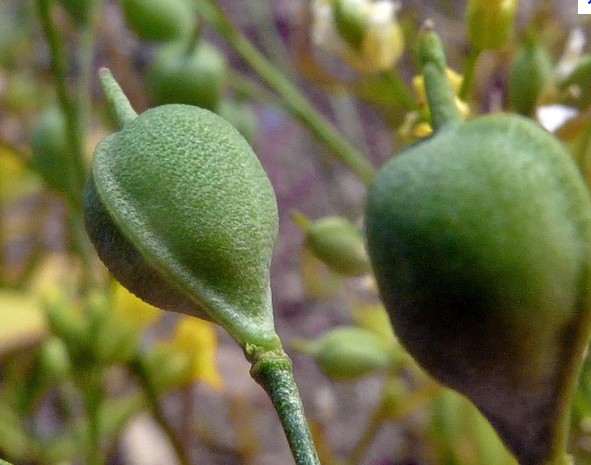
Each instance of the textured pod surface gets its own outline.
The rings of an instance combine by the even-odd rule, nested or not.
[[[277,233],[277,210],[273,190],[256,156],[242,136],[221,118],[209,111],[186,105],[167,105],[149,110],[124,126],[122,130],[105,138],[98,146],[93,159],[92,176],[87,187],[85,206],[87,228],[104,262],[117,278],[139,296],[161,307],[201,316],[203,312],[212,320],[223,326],[238,342],[268,346],[277,346],[277,337],[274,331],[269,281],[269,267],[272,250]]]
[[[579,172],[560,143],[540,128],[517,116],[486,116],[445,129],[390,161],[382,170],[370,190],[366,210],[366,230],[369,253],[381,293],[399,339],[413,357],[434,377],[470,398],[485,415],[523,465],[539,464],[553,453],[555,430],[562,430],[570,389],[582,357],[588,332],[591,224],[590,198]]]

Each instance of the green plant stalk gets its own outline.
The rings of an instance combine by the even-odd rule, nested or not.
[[[437,131],[446,126],[461,123],[463,120],[455,102],[455,95],[447,77],[446,70],[446,60],[443,45],[439,37],[433,30],[433,24],[429,21],[425,23],[419,37],[419,55],[425,86],[433,130]]]
[[[68,199],[70,206],[76,210],[81,211],[82,194],[86,176],[83,161],[84,155],[82,140],[82,129],[76,102],[71,97],[67,88],[67,64],[62,40],[51,18],[51,0],[37,0],[38,13],[51,55],[51,64],[56,83],[57,92],[60,105],[66,119],[66,135],[68,144],[70,148],[70,159],[65,167],[65,174],[68,178],[71,187],[68,193]]]
[[[152,415],[168,439],[175,452],[178,460],[181,465],[191,465],[191,461],[177,434],[165,415],[158,399],[158,395],[141,358],[138,358],[130,363],[130,368],[137,378],[140,384]]]
[[[234,49],[269,86],[279,95],[283,98],[284,104],[295,118],[310,128],[316,137],[331,149],[333,153],[353,171],[365,184],[369,184],[375,175],[375,170],[369,163],[362,153],[348,142],[342,136],[307,100],[246,38],[233,26],[219,6],[210,0],[195,0],[201,14],[206,18]]]
[[[383,78],[389,85],[397,99],[404,107],[408,111],[413,111],[417,109],[417,103],[410,90],[396,69],[394,69],[381,74]]]
[[[80,60],[80,66],[81,72],[78,84],[78,95],[79,117],[80,124],[82,128],[88,128],[90,123],[91,101],[91,82],[93,74],[93,65],[94,48],[96,33],[98,26],[102,4],[102,0],[94,0],[91,4],[88,22],[82,25],[80,31],[81,43],[78,55]]]
[[[268,394],[277,412],[294,458],[296,465],[320,465],[309,427],[305,417],[301,399],[293,376],[292,363],[288,356],[280,349],[276,352],[265,352],[257,356],[250,371],[252,377]]]
[[[463,76],[462,83],[458,96],[461,100],[465,101],[468,97],[472,89],[476,68],[477,63],[482,53],[482,50],[474,48],[470,52],[466,60]]]
[[[87,465],[104,465],[104,460],[101,449],[100,406],[103,394],[101,385],[102,381],[102,370],[94,365],[81,371],[76,377],[76,384],[82,395],[86,417],[87,431],[86,446],[87,444]]]

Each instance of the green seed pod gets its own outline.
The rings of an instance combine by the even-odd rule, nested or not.
[[[509,78],[509,100],[514,110],[519,113],[525,115],[532,115],[535,109],[539,96],[548,84],[552,71],[552,63],[551,58],[545,48],[536,41],[532,39],[527,41],[526,45],[517,56],[511,67]]]
[[[127,22],[130,27],[139,38],[146,42],[165,42],[188,37],[195,26],[195,13],[187,0],[121,0],[120,4]]]
[[[277,209],[273,189],[255,154],[241,135],[222,118],[204,109],[186,105],[166,105],[149,110],[137,116],[109,72],[103,69],[101,76],[103,87],[123,128],[100,142],[95,151],[84,200],[85,222],[88,233],[101,259],[117,279],[134,294],[155,306],[212,320],[224,327],[241,345],[272,349],[280,346],[274,330],[269,280],[269,268],[272,250],[277,233]]]
[[[69,150],[66,134],[65,119],[61,110],[56,107],[52,107],[44,112],[35,125],[31,133],[30,144],[32,151],[32,157],[34,166],[49,187],[59,192],[67,192],[69,188],[67,176],[63,175],[69,158],[68,154]]]
[[[187,52],[186,47],[176,44],[162,48],[156,56],[148,71],[147,82],[147,89],[156,105],[179,103],[194,105],[214,111],[222,98],[227,70],[227,65],[224,55],[214,46],[204,42],[201,42]]]
[[[359,276],[370,272],[371,268],[365,249],[363,235],[356,226],[346,219],[341,217],[328,217],[312,222],[299,213],[294,215],[294,219],[306,233],[305,245],[316,257],[327,265],[333,271],[346,276]]]
[[[354,380],[380,370],[386,369],[394,363],[394,357],[392,346],[385,341],[381,336],[363,328],[342,326],[331,330],[315,341],[296,341],[291,344],[298,350],[313,356],[321,370],[329,377],[336,380]]]
[[[400,342],[429,374],[468,397],[484,414],[522,465],[538,465],[550,459],[562,459],[566,447],[569,401],[589,335],[591,268],[591,199],[581,175],[562,143],[529,120],[515,115],[501,114],[483,116],[464,123],[455,108],[453,93],[445,77],[445,57],[439,37],[429,29],[421,35],[419,48],[435,136],[411,147],[386,164],[369,190],[366,211],[366,230],[368,250],[380,292]]]
[[[566,79],[560,83],[559,89],[564,93],[562,100],[563,104],[575,107],[581,110],[585,110],[591,103],[591,54],[586,54],[579,59],[574,69]]]
[[[466,16],[468,31],[468,35],[471,45],[478,50],[495,49],[503,47],[511,40],[514,30],[514,25],[518,4],[518,0],[469,0],[467,7]]]

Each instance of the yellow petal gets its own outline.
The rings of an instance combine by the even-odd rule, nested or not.
[[[171,346],[180,352],[187,354],[191,359],[189,375],[188,381],[201,381],[207,384],[214,389],[219,390],[223,388],[223,381],[216,366],[215,356],[216,356],[218,340],[214,324],[194,317],[185,316],[180,318],[173,338],[170,342]]]

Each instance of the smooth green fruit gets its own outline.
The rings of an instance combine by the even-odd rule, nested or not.
[[[400,342],[426,371],[443,383],[466,395],[484,414],[522,465],[536,465],[561,456],[566,446],[569,401],[589,335],[591,276],[591,199],[579,171],[560,142],[531,121],[514,115],[499,114],[462,122],[453,103],[453,93],[445,77],[445,59],[439,39],[432,31],[422,34],[420,52],[436,135],[411,147],[386,164],[369,190],[366,211],[366,230],[368,250],[381,294]]]
[[[205,42],[200,42],[195,48],[189,51],[184,47],[177,44],[161,49],[149,69],[147,79],[147,88],[155,104],[160,105],[174,103],[182,103],[197,106],[211,110],[215,110],[222,97],[227,71],[227,65],[224,55],[213,46]]]
[[[148,42],[166,42],[177,39],[186,38],[190,35],[195,25],[195,13],[190,3],[186,0],[121,0],[120,4],[127,22],[135,34],[142,40]]]
[[[514,110],[523,115],[532,115],[536,107],[538,98],[548,83],[552,72],[552,62],[550,56],[543,46],[533,39],[529,39],[525,46],[520,52],[515,59],[510,70],[508,90],[509,90],[509,99]]]
[[[300,214],[295,214],[294,219],[306,232],[305,245],[313,255],[324,263],[332,270],[345,276],[360,276],[370,272],[371,266],[365,249],[364,238],[359,228],[345,218],[335,216],[331,217],[326,217],[316,221],[311,221]]]
[[[317,340],[313,341],[294,341],[292,344],[296,349],[313,356],[319,367],[328,377],[337,380],[355,380],[359,378],[392,366],[396,358],[393,346],[378,334],[366,329],[352,326],[342,326],[330,330]]]
[[[108,87],[117,85],[106,71],[102,76],[106,92],[111,94],[112,103],[124,124],[121,130],[107,137],[98,145],[93,158],[92,169],[85,196],[85,220],[88,233],[102,260],[119,281],[137,296],[158,307],[210,319],[221,325],[243,346],[254,345],[264,348],[277,348],[279,343],[273,325],[269,279],[269,267],[278,225],[276,201],[272,187],[255,154],[241,135],[222,118],[206,110],[186,105],[165,105],[136,116],[119,88],[111,92]]]

